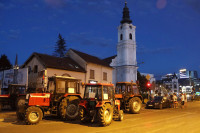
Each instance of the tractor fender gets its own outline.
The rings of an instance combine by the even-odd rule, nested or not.
[[[79,106],[81,106],[85,108],[86,110],[86,106],[87,102],[86,100],[81,100],[79,104]]]
[[[65,94],[64,97],[79,97],[77,98],[82,99],[81,95],[79,94]]]
[[[104,104],[108,103],[111,104],[111,101],[99,101],[96,105],[97,109],[98,107],[102,107]]]
[[[137,95],[131,95],[129,99],[128,98],[128,103],[132,98],[136,97],[140,98],[141,101],[143,101],[143,100],[142,96],[139,95],[135,96]]]
[[[44,118],[45,112],[44,108],[40,107],[42,106],[37,106],[36,104],[36,107],[40,108],[43,114],[43,117],[41,118]]]

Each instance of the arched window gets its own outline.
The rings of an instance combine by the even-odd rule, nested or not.
[[[120,38],[120,40],[123,40],[123,35],[121,33]]]
[[[132,34],[130,32],[129,37],[129,39],[132,40]]]

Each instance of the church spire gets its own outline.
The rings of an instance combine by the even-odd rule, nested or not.
[[[127,6],[127,1],[125,1],[125,7],[123,9],[123,17],[121,21],[121,24],[127,23],[131,24],[129,23],[132,23],[132,20],[130,19],[129,12],[129,8]]]

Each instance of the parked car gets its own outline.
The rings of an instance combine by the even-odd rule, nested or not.
[[[146,108],[160,108],[158,109],[166,108],[170,107],[170,100],[166,98],[168,97],[159,96],[155,96],[153,100],[148,101],[146,104]]]

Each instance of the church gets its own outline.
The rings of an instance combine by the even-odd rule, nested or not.
[[[123,15],[122,19],[120,23],[121,23],[118,27],[118,37],[117,52],[117,56],[115,56],[109,57],[103,60],[110,64],[110,66],[114,68],[113,71],[112,81],[114,85],[117,82],[132,82],[130,81],[136,82],[137,78],[137,70],[136,51],[136,40],[135,35],[136,25],[135,27],[132,23],[132,19],[131,21],[129,13],[129,9],[127,6],[127,2],[125,2],[125,6],[123,9]]]

